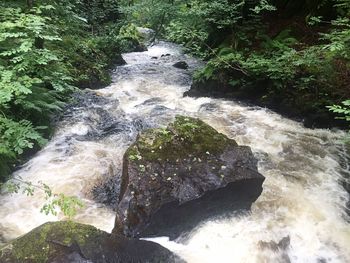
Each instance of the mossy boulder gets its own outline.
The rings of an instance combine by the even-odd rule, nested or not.
[[[230,139],[199,119],[181,116],[177,116],[174,122],[162,129],[150,129],[141,133],[134,144],[129,147],[124,156],[121,189],[114,232],[132,237],[165,235],[175,238],[183,232],[191,229],[201,221],[228,212],[249,209],[251,205],[260,195],[264,178],[257,170],[257,162],[248,146],[238,146],[234,140]]]
[[[80,224],[66,221],[61,222],[47,223],[33,230],[27,234],[13,241],[0,249],[0,262],[5,263],[78,263],[106,263],[133,262],[137,263],[146,262],[180,262],[180,260],[169,251],[156,243],[134,239],[128,239],[122,236],[113,235],[97,229],[93,226]]]

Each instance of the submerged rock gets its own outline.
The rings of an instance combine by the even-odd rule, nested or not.
[[[180,259],[173,255],[170,251],[155,243],[147,241],[126,238],[122,236],[112,235],[88,225],[61,221],[63,222],[47,223],[33,230],[27,234],[15,240],[0,250],[0,262],[5,263],[89,263],[123,263],[128,262],[141,263],[148,262],[152,263],[169,262],[183,262]]]
[[[178,61],[180,62],[175,62],[177,63],[173,64],[173,67],[181,69],[188,69],[189,66],[188,65],[185,61]]]
[[[259,258],[262,262],[273,262],[290,263],[291,261],[288,252],[290,245],[290,238],[291,237],[287,236],[283,238],[278,242],[278,243],[274,241],[259,241],[258,246],[261,254]]]
[[[234,140],[228,138],[200,120],[182,116],[177,116],[174,122],[164,129],[150,129],[141,133],[134,144],[129,147],[124,156],[120,201],[118,205],[114,233],[135,237],[140,236],[156,236],[165,235],[174,238],[196,226],[201,221],[228,212],[249,209],[251,205],[260,195],[264,178],[257,170],[257,161],[253,156],[250,148],[246,146],[238,146]]]

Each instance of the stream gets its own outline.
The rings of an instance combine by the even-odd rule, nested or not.
[[[110,86],[97,90],[88,90],[76,96],[76,102],[68,107],[58,122],[54,136],[47,145],[13,175],[35,183],[40,181],[50,186],[54,192],[78,196],[86,204],[75,217],[75,221],[93,225],[110,233],[114,224],[116,203],[119,190],[118,184],[121,173],[123,153],[134,140],[140,130],[153,127],[164,127],[178,114],[198,117],[240,144],[250,146],[259,162],[259,172],[266,177],[261,195],[253,205],[251,212],[245,215],[214,219],[197,226],[197,228],[174,241],[169,241],[167,237],[151,238],[177,254],[190,263],[225,262],[269,263],[286,262],[308,262],[323,263],[350,262],[350,221],[345,208],[350,197],[339,182],[350,175],[346,150],[341,140],[344,132],[321,129],[307,129],[297,122],[290,120],[264,108],[249,106],[241,103],[220,99],[182,97],[191,85],[191,75],[195,69],[201,66],[202,62],[184,54],[179,46],[161,41],[144,52],[123,54],[126,65],[114,68],[112,75],[113,81]],[[63,215],[46,215],[39,211],[45,202],[44,195],[38,191],[31,197],[21,194],[1,194],[0,199],[0,244],[11,240],[46,222],[65,219]],[[188,70],[173,68],[173,63],[185,60],[189,66]],[[284,238],[288,241],[281,245],[276,244]]]

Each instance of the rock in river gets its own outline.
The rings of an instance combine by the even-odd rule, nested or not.
[[[257,170],[257,161],[254,157],[250,148],[246,146],[238,146],[234,140],[230,139],[199,119],[181,116],[177,116],[174,122],[166,128],[144,130],[138,137],[135,143],[129,147],[124,156],[121,190],[115,225],[113,232],[133,237],[158,236],[166,235],[173,239],[177,237],[182,233],[191,229],[203,220],[229,212],[247,210],[261,193],[264,178]]]
[[[157,244],[152,242],[134,239],[130,239],[125,237],[106,233],[91,226],[65,221],[59,222],[47,223],[33,230],[27,234],[11,242],[11,243],[0,249],[0,262],[3,263],[125,263],[127,262],[142,263],[183,262],[169,251]]]
[[[175,62],[177,63],[173,64],[173,67],[181,69],[188,69],[189,66],[188,65],[185,61],[178,61],[180,62]]]

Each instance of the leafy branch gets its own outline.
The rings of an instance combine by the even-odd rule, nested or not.
[[[33,182],[23,180],[21,177],[16,177],[7,182],[3,186],[6,192],[14,194],[22,193],[28,196],[34,196],[36,190],[41,191],[44,195],[46,202],[39,211],[47,215],[51,214],[56,216],[59,210],[66,216],[70,219],[75,216],[80,208],[84,207],[84,203],[80,199],[75,196],[67,196],[62,193],[57,194],[53,192],[51,188],[46,184],[40,181],[36,184],[31,183]]]

